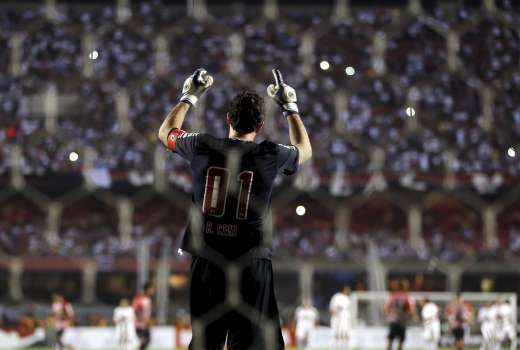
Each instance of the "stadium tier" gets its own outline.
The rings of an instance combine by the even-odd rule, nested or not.
[[[155,128],[179,92],[177,82],[190,72],[194,62],[212,72],[219,83],[208,94],[198,120],[190,121],[221,136],[226,132],[222,122],[231,89],[264,84],[274,63],[289,74],[299,94],[302,116],[306,114],[312,139],[317,144],[313,166],[321,184],[327,184],[334,175],[366,182],[377,167],[388,180],[400,181],[405,175],[437,187],[452,173],[462,186],[472,187],[471,178],[481,173],[488,177],[501,176],[501,185],[518,181],[519,168],[515,157],[520,131],[518,62],[520,53],[520,39],[516,30],[519,16],[516,6],[491,13],[484,8],[441,3],[429,12],[413,15],[402,8],[353,7],[350,17],[332,19],[303,5],[297,15],[274,20],[255,18],[239,7],[215,6],[215,13],[197,19],[181,17],[186,8],[153,2],[137,2],[126,20],[118,14],[114,5],[59,4],[50,18],[44,7],[34,4],[4,5],[1,21],[3,47],[0,68],[3,74],[1,87],[2,170],[5,174],[15,165],[12,148],[21,147],[21,166],[24,173],[42,175],[49,172],[80,172],[87,164],[86,149],[92,149],[92,166],[106,170],[112,178],[127,178],[134,172],[152,177],[156,150]],[[281,141],[286,127],[270,110],[267,128],[270,137]],[[167,171],[186,168],[182,161],[172,158],[167,161]],[[68,156],[74,150],[81,156],[72,164]],[[160,7],[166,9],[156,18],[152,13]],[[457,19],[472,18],[463,25],[457,25]],[[166,25],[170,21],[183,26]],[[383,151],[375,158],[375,149]]]
[[[6,187],[16,174],[24,175],[28,186],[37,181],[43,192],[53,191],[44,185],[60,174],[72,189],[88,181],[95,188],[116,188],[120,184],[143,188],[160,182],[184,192],[191,188],[191,173],[185,161],[171,156],[156,143],[156,127],[179,93],[177,81],[192,69],[192,61],[210,70],[219,83],[210,92],[188,126],[209,130],[222,137],[226,133],[224,119],[231,91],[246,86],[260,86],[269,77],[271,64],[287,70],[299,93],[300,109],[306,120],[314,146],[314,158],[294,185],[320,191],[320,196],[343,198],[352,194],[388,190],[423,192],[453,189],[497,199],[517,183],[520,166],[516,156],[520,129],[520,111],[516,102],[520,96],[520,76],[518,70],[520,42],[515,26],[520,17],[516,7],[501,1],[496,12],[482,7],[440,3],[433,7],[425,5],[422,13],[412,15],[406,8],[354,7],[346,18],[329,18],[332,7],[299,6],[294,14],[289,6],[280,8],[281,13],[293,13],[276,20],[255,17],[240,6],[213,5],[206,16],[184,17],[184,6],[151,2],[136,2],[126,17],[118,13],[116,5],[59,3],[53,13],[41,4],[5,4],[1,20],[3,46],[0,114],[1,144],[0,170]],[[441,249],[445,235],[473,241],[463,249],[443,250],[448,259],[465,251],[480,252],[496,248],[496,243],[483,240],[483,219],[473,218],[472,223],[458,222],[459,228],[440,224],[423,209],[423,234],[427,247]],[[471,208],[472,199],[445,198],[429,212],[453,211],[473,211],[481,217],[482,208]],[[268,108],[267,135],[282,143],[287,126]],[[517,235],[515,227],[501,227],[491,238],[504,246]],[[409,224],[403,221],[401,233],[390,232],[407,255],[415,255],[406,248]],[[329,226],[331,249],[313,249],[322,252],[334,250],[334,228]],[[9,241],[17,227],[1,231],[5,241]],[[469,17],[473,20],[459,26],[457,20]],[[60,228],[59,237],[75,235]],[[168,22],[182,23],[182,30]],[[17,249],[5,248],[6,252],[18,253]],[[117,229],[106,227],[116,237]],[[351,238],[359,234],[352,230]]]

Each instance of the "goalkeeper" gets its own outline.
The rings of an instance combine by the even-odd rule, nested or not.
[[[256,144],[255,139],[264,124],[263,96],[253,91],[245,91],[238,94],[231,100],[227,114],[223,118],[229,129],[228,138],[218,138],[208,134],[183,131],[182,126],[188,110],[195,107],[199,98],[213,83],[213,79],[204,69],[199,69],[185,81],[180,102],[169,112],[159,130],[159,139],[170,150],[189,161],[193,177],[193,202],[190,217],[181,248],[192,255],[190,275],[190,309],[193,333],[190,349],[223,350],[226,340],[228,349],[259,349],[272,350],[284,348],[274,287],[272,264],[272,230],[270,207],[273,184],[278,173],[289,175],[294,174],[300,165],[311,158],[311,146],[308,135],[299,114],[295,89],[284,83],[281,73],[273,69],[274,83],[268,86],[267,93],[279,106],[288,123],[290,146],[264,141]]]

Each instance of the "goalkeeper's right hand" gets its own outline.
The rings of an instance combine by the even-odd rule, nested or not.
[[[270,97],[274,99],[277,104],[282,108],[284,116],[287,117],[292,114],[298,114],[299,112],[297,104],[297,98],[295,90],[290,86],[284,83],[283,78],[281,72],[277,69],[273,69],[272,72],[275,80],[275,84],[270,84],[267,88],[267,93]]]
[[[205,69],[199,68],[190,76],[185,80],[183,86],[182,95],[180,101],[190,104],[191,106],[195,106],[199,98],[199,97],[203,95],[205,91],[211,87],[213,83],[213,77],[209,75]]]

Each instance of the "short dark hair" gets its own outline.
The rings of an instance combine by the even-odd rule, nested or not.
[[[230,118],[230,125],[237,131],[243,133],[247,133],[255,131],[262,126],[264,118],[264,101],[262,96],[253,91],[243,91],[235,96],[230,102],[228,111]]]

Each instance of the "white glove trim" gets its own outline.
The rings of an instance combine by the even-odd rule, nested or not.
[[[184,95],[183,95],[180,100],[181,102],[185,102],[193,106],[194,107],[196,106],[198,99],[198,97],[194,95],[188,94]]]

